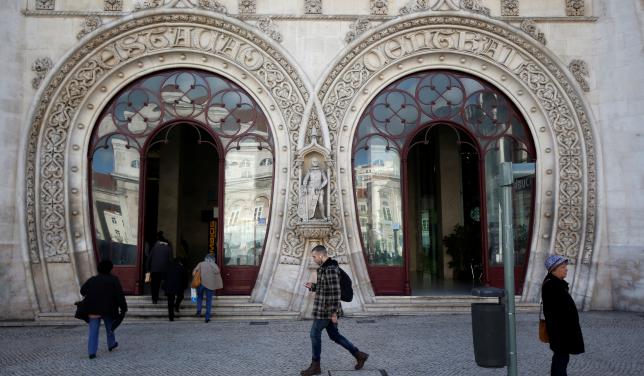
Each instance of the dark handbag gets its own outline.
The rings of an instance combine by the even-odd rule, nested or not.
[[[75,302],[74,305],[76,305],[76,311],[74,317],[81,320],[86,321],[84,322],[89,323],[89,314],[86,299],[84,298],[83,300]]]
[[[549,343],[549,337],[547,332],[546,323],[545,319],[542,319],[542,304],[543,306],[542,302],[540,306],[539,321],[539,340],[544,343]]]

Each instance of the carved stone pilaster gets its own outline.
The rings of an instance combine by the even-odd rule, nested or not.
[[[104,10],[107,11],[122,11],[123,1],[124,0],[104,0]]]
[[[251,15],[256,13],[256,6],[257,1],[255,0],[239,0],[239,14],[242,15]]]
[[[98,16],[87,16],[83,21],[82,25],[82,29],[77,35],[77,39],[80,39],[79,40],[86,35],[97,29],[102,25],[102,21],[100,17]]]
[[[461,0],[461,5],[462,9],[465,9],[470,11],[488,16],[490,16],[490,9],[486,7],[485,7],[481,4],[481,0]]]
[[[370,21],[366,18],[358,18],[354,23],[350,25],[350,31],[346,34],[345,41],[348,43],[350,43],[370,28]]]
[[[545,37],[543,33],[539,31],[534,20],[528,19],[526,19],[521,22],[520,28],[531,36],[536,40],[540,42],[544,45],[546,45],[546,41]]]
[[[370,0],[370,11],[371,15],[387,15],[388,13],[388,0]]]
[[[305,0],[305,14],[322,14],[322,0]]]
[[[519,1],[517,0],[501,0],[501,15],[504,16],[519,16]]]
[[[36,0],[35,5],[35,9],[40,10],[53,10],[55,7],[55,0]]]
[[[42,81],[46,76],[49,71],[53,66],[52,60],[47,57],[43,58],[38,58],[32,65],[31,70],[35,72],[36,76],[32,81],[32,87],[37,90]]]
[[[584,0],[566,0],[566,15],[569,16],[584,16],[585,8]]]
[[[576,81],[577,81],[584,92],[590,92],[590,87],[586,77],[590,76],[589,75],[589,71],[587,65],[585,61],[578,59],[576,59],[571,61],[568,67],[570,71],[573,75]]]
[[[276,25],[273,20],[268,17],[263,17],[258,20],[257,27],[271,38],[276,41],[282,43],[283,38]]]

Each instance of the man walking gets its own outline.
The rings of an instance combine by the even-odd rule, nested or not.
[[[314,320],[310,332],[310,336],[312,344],[312,364],[305,370],[301,371],[301,376],[321,375],[320,361],[321,353],[321,333],[325,328],[330,339],[343,347],[355,357],[357,362],[354,368],[358,370],[362,368],[369,355],[360,351],[352,343],[338,332],[338,318],[343,314],[340,299],[341,294],[340,281],[340,274],[338,263],[328,256],[326,248],[320,244],[313,248],[311,256],[315,263],[320,266],[317,271],[317,283],[306,282],[305,287],[316,293],[313,308],[313,316]]]

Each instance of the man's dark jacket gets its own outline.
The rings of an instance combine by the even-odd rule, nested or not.
[[[316,292],[313,307],[312,316],[316,319],[330,319],[334,313],[339,317],[343,314],[340,299],[341,294],[340,283],[340,275],[338,263],[329,257],[317,270],[317,283],[312,284],[311,291]]]
[[[172,259],[172,249],[169,243],[161,241],[157,241],[154,245],[150,251],[148,262],[148,271],[155,273],[166,273]]]
[[[125,313],[128,309],[126,300],[119,280],[116,276],[109,274],[101,274],[92,277],[85,282],[81,288],[80,293],[85,297],[84,302],[84,308],[87,314],[104,316],[116,318]]]
[[[573,354],[579,354],[585,351],[583,338],[579,322],[578,312],[574,301],[568,291],[568,283],[564,280],[560,279],[549,273],[544,280],[542,288],[542,294],[543,308],[550,345],[551,350],[556,353]]]

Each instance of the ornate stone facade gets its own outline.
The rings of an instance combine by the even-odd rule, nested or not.
[[[501,0],[501,15],[504,16],[519,16],[519,1],[517,0]]]
[[[36,0],[35,3],[35,9],[40,10],[51,10],[55,9],[55,0]]]
[[[568,67],[569,69],[584,92],[590,92],[590,87],[587,78],[589,75],[589,71],[586,62],[582,60],[576,59],[571,61]]]
[[[532,19],[526,19],[521,22],[520,26],[521,30],[522,30],[544,45],[546,45],[546,41],[544,33],[539,31],[536,24]]]
[[[100,17],[98,16],[88,16],[83,20],[82,29],[77,35],[77,39],[81,39],[81,38],[102,26],[102,21]]]
[[[481,4],[481,0],[461,0],[461,5],[463,9],[469,10],[473,12],[482,14],[488,16],[490,16],[490,9],[486,7],[485,7]]]
[[[35,61],[32,65],[31,70],[35,72],[36,76],[32,81],[32,87],[35,89],[39,88],[42,81],[46,76],[51,69],[53,65],[52,60],[46,57],[44,58],[40,58]]]
[[[429,10],[439,11],[440,10],[461,10],[458,0],[410,0],[404,7],[400,8],[399,12],[401,15],[424,11]]]
[[[566,0],[566,15],[571,16],[584,16],[585,11],[585,7],[584,0]]]
[[[278,42],[282,42],[283,38],[276,25],[273,20],[268,17],[263,17],[258,20],[257,25],[259,29],[270,37],[274,40]]]

